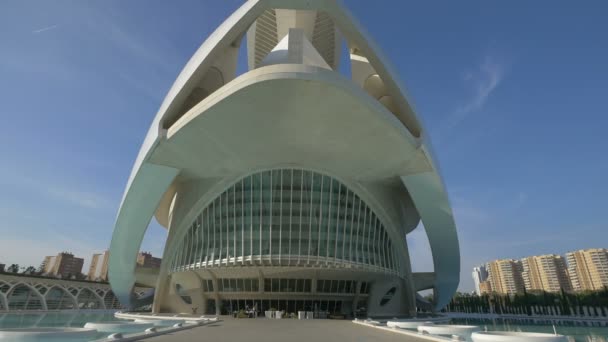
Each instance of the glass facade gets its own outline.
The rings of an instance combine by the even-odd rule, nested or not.
[[[106,309],[119,309],[121,306],[119,301],[112,291],[108,291],[104,296],[103,298],[104,300],[104,304]]]
[[[59,287],[52,287],[45,296],[46,301],[48,310],[59,310],[76,309],[74,300],[72,296],[63,288]]]
[[[264,292],[269,293],[311,293],[312,290],[311,285],[311,279],[292,279],[270,278],[265,278],[264,281]]]
[[[258,283],[259,280],[256,278],[234,279],[226,278],[221,278],[217,280],[218,282],[218,292],[258,292],[259,288]],[[213,292],[213,289],[211,285],[209,292]]]
[[[94,292],[86,288],[81,290],[76,298],[79,309],[98,309],[103,308],[103,303],[102,305],[103,300]]]
[[[232,185],[202,210],[189,227],[172,255],[171,271],[175,272],[201,268],[245,265],[310,266],[320,265],[339,267],[362,267],[399,274],[400,261],[383,224],[378,217],[358,195],[334,178],[311,171],[296,169],[277,169],[264,171],[247,176]]]
[[[330,314],[335,314],[339,315],[343,313],[349,314],[352,308],[352,300],[299,300],[277,299],[226,299],[219,302],[220,313],[224,315],[229,314],[243,310],[255,310],[259,315],[263,315],[265,310],[280,310],[285,311],[287,319],[291,314],[295,318],[298,311],[309,311],[313,312],[315,318],[328,318]],[[215,300],[208,300],[206,314],[216,314]],[[366,301],[362,301],[364,307]]]
[[[85,288],[79,289],[72,287],[66,287],[59,284],[40,283],[36,284],[28,283],[8,283],[0,280],[0,310],[40,310],[44,309],[53,310],[94,309],[118,309],[122,306],[112,291],[107,288]]]
[[[317,282],[317,293],[348,294],[356,294],[356,281],[346,280],[328,280],[319,279]],[[367,282],[361,282],[360,294],[369,294],[370,284]]]
[[[14,287],[7,295],[8,308],[10,311],[19,310],[40,310],[44,309],[44,300],[41,296],[37,294],[33,288],[27,285],[23,284],[19,284]]]

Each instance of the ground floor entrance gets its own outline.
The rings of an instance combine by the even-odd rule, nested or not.
[[[352,299],[338,300],[304,300],[282,299],[223,299],[219,301],[219,309],[216,305],[216,301],[212,299],[208,299],[205,314],[215,314],[218,312],[223,315],[232,315],[239,312],[256,312],[258,316],[262,316],[265,311],[284,311],[288,318],[292,314],[297,315],[297,311],[306,311],[313,312],[317,318],[328,318],[331,316],[353,317],[365,314],[366,304],[365,300],[360,300],[356,308],[353,308],[353,303]]]

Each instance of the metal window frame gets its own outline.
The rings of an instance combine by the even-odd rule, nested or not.
[[[258,214],[259,220],[259,256],[258,254],[260,264],[263,264],[262,260],[263,250],[262,245],[263,247],[263,173],[259,173],[260,188],[259,193],[260,191],[260,195],[259,216]]]
[[[245,259],[245,206],[245,202],[244,185],[245,183],[243,179],[241,179],[241,220],[240,218],[241,224],[241,257],[241,265],[244,265]]]
[[[279,247],[278,260],[278,264],[281,265],[282,247],[282,229],[283,231],[282,223],[283,211],[282,213],[283,203],[283,169],[280,169],[279,172],[280,185],[279,196]]]
[[[329,250],[330,242],[331,220],[332,208],[333,186],[333,177],[328,177],[330,180],[329,194],[329,198],[327,210],[327,226],[326,243],[325,264],[328,265],[330,256]]]
[[[292,253],[291,246],[292,248],[292,232],[293,210],[293,174],[294,170],[292,168],[290,171],[290,188],[289,221],[289,239],[288,250],[289,256],[288,265],[291,265]]]
[[[301,176],[300,195],[300,210],[299,227],[299,231],[298,252],[298,257],[297,264],[301,264],[301,246],[302,236],[303,208],[303,204],[304,182],[304,171],[302,168],[301,172]]]
[[[340,219],[341,199],[341,195],[342,185],[339,181],[338,184],[338,198],[336,208],[336,232],[335,237],[334,258],[334,264],[337,264],[338,256],[338,243],[339,239],[340,223]]]
[[[378,218],[376,217],[374,217],[374,224],[372,242],[372,249],[373,255],[372,253],[373,259],[373,265],[375,266],[379,265],[377,264],[376,245],[376,234],[378,227]]]
[[[348,260],[353,263],[352,256],[352,243],[353,237],[354,217],[354,212],[356,196],[355,196],[354,192],[350,191],[352,194],[352,200],[351,219],[351,224],[349,228],[350,232],[349,245],[349,256]]]
[[[213,242],[212,261],[212,265],[215,266],[216,248],[216,226],[215,222],[216,212],[216,202],[215,199],[212,203],[213,208],[212,212],[214,213],[211,216],[211,220],[213,232]]]
[[[356,238],[355,245],[355,261],[356,263],[360,263],[359,252],[360,247],[359,244],[359,235],[361,223],[361,206],[362,200],[357,196],[358,203],[357,218],[357,225],[355,237]]]
[[[313,212],[314,187],[314,172],[310,171],[309,171],[311,176],[310,191],[310,204],[308,212],[309,214],[309,236],[308,243],[307,260],[307,264],[310,264],[310,259],[312,240],[312,219],[314,215]]]
[[[233,229],[233,265],[236,265],[237,260],[238,256],[237,243],[237,238],[236,230],[237,232],[236,209],[236,187],[237,183],[236,182],[233,186],[233,225],[232,223]]]
[[[253,264],[253,224],[254,226],[253,217],[253,200],[254,196],[253,191],[253,183],[254,179],[253,175],[250,175],[250,212],[249,216],[250,244],[250,263]]]
[[[272,230],[273,208],[273,170],[269,170],[271,171],[267,171],[270,175],[269,194],[270,198],[269,215],[269,251],[270,263],[272,266],[272,253],[273,249],[272,236]]]
[[[209,258],[209,253],[210,237],[209,216],[209,209],[207,206],[203,211],[202,216],[203,214],[203,220],[202,218],[203,224],[204,224],[206,220],[206,225],[204,225],[204,230],[206,231],[207,235],[206,245],[205,250],[206,250],[205,257],[205,266],[208,266]]]
[[[323,198],[324,176],[320,174],[321,180],[321,185],[319,193],[319,203],[318,210],[319,208],[318,223],[318,231],[317,238],[318,236],[317,247],[317,258],[315,263],[319,264],[319,259],[321,256],[321,240],[322,236],[321,232],[323,219]]]

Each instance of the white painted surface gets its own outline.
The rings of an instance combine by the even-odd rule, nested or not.
[[[567,342],[568,338],[563,335],[557,335],[541,333],[512,332],[505,332],[491,331],[489,332],[474,332],[471,337],[474,342]]]
[[[84,328],[90,329],[94,329],[100,332],[113,332],[128,333],[143,332],[147,329],[155,325],[151,323],[129,322],[89,322],[85,324]]]
[[[481,328],[478,326],[464,325],[438,325],[433,324],[429,325],[422,325],[418,326],[417,331],[421,333],[427,333],[433,335],[438,335],[449,336],[456,335],[464,338],[469,340],[473,332],[481,331]]]
[[[171,326],[177,323],[182,323],[187,320],[178,320],[158,319],[136,319],[135,322],[138,323],[142,323],[151,324],[155,326]]]
[[[13,329],[0,329],[0,342],[27,342],[50,341],[82,341],[95,338],[98,330],[86,328],[15,328]]]
[[[417,329],[421,325],[428,325],[442,323],[448,323],[450,319],[443,317],[434,317],[436,318],[416,319],[394,319],[387,321],[387,326],[392,328],[392,327],[404,329]]]

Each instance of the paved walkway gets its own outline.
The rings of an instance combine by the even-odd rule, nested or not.
[[[270,319],[235,319],[222,317],[223,321],[200,327],[146,339],[143,341],[166,342],[199,341],[208,341],[212,342],[227,341],[250,342],[254,341],[273,342],[318,342],[329,341],[333,342],[352,341],[363,342],[371,341],[386,342],[391,341],[418,342],[423,340],[394,333],[371,328],[355,324],[348,320],[307,320],[285,319],[280,320]]]

